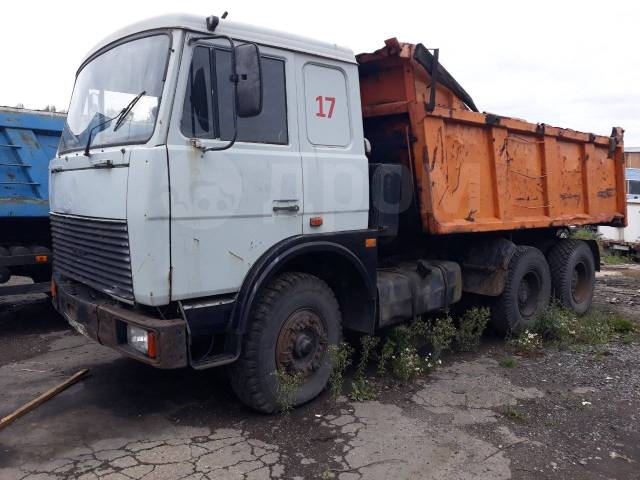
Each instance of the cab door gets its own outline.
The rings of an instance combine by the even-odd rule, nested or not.
[[[233,94],[230,79],[231,67],[229,46],[223,41],[195,43],[192,47],[186,42],[171,122],[168,145],[171,200],[171,234],[172,300],[176,300],[234,292],[239,289],[244,277],[255,261],[269,248],[282,240],[302,233],[302,173],[295,108],[295,88],[292,53],[260,46],[263,81],[263,109],[257,117],[238,119],[238,136],[234,146],[226,150],[204,152],[204,148],[226,145],[233,134]]]
[[[364,141],[357,64],[300,54],[296,58],[296,71],[298,86],[298,108],[300,147],[302,159],[304,200],[305,206],[303,224],[305,233],[325,233],[364,229],[368,227],[369,192],[368,185],[368,162],[364,150]],[[322,217],[321,225],[310,220],[315,217]]]

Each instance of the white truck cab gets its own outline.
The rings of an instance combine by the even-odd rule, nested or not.
[[[262,105],[259,115],[237,119],[237,138],[232,147],[219,152],[233,137],[234,100],[229,40],[211,37],[203,18],[169,16],[142,22],[115,34],[94,48],[80,67],[59,154],[51,163],[52,209],[56,223],[59,215],[72,215],[126,222],[131,262],[130,276],[109,293],[124,300],[152,306],[166,305],[170,300],[183,300],[237,292],[248,270],[265,251],[278,242],[295,235],[366,229],[368,220],[367,160],[364,151],[361,114],[358,84],[357,68],[353,54],[344,48],[224,21],[215,30],[216,36],[231,36],[235,42],[260,42]],[[87,156],[84,152],[89,129],[115,115],[140,92],[145,92],[116,130],[108,124],[94,130]],[[321,225],[309,225],[312,217],[322,217]]]
[[[270,276],[269,271],[288,257],[314,250],[315,268],[349,268],[363,289],[353,297],[364,302],[355,309],[373,311],[375,296],[375,233],[368,230],[368,164],[364,149],[357,65],[352,51],[338,46],[218,19],[187,16],[163,16],[132,25],[104,40],[90,52],[78,70],[66,126],[57,155],[51,162],[51,215],[58,309],[80,332],[150,364],[168,368],[191,365],[199,369],[238,360],[241,339],[259,286]],[[290,325],[289,339],[279,347],[285,358],[298,341],[300,362],[310,363],[303,368],[323,371],[318,385],[326,383],[325,346],[339,338],[339,326],[330,328],[303,316]],[[337,250],[345,266],[329,265],[330,253]],[[263,402],[247,401],[258,409],[273,409],[273,399]],[[325,288],[330,307],[337,311],[335,295]],[[317,385],[306,397],[317,394]],[[296,279],[299,286],[309,278]],[[343,246],[358,243],[358,248]]]

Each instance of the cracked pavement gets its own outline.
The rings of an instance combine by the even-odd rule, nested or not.
[[[81,368],[90,368],[91,375],[0,431],[0,479],[109,479],[279,479],[332,478],[343,480],[396,478],[401,479],[638,478],[640,401],[638,389],[640,348],[637,344],[612,348],[613,354],[602,364],[567,352],[547,353],[544,358],[521,359],[516,370],[499,367],[503,348],[497,342],[485,344],[480,353],[447,357],[442,368],[411,385],[402,386],[381,382],[379,400],[367,402],[331,401],[327,395],[286,415],[263,416],[246,409],[233,396],[222,371],[161,371],[129,360],[76,334],[57,318],[44,299],[10,305],[0,304],[0,417],[7,414]],[[531,420],[519,422],[504,416],[508,408],[525,411]],[[588,398],[594,410],[578,408]],[[578,431],[588,421],[589,433]],[[557,366],[571,364],[569,372]],[[596,406],[603,418],[593,416]],[[588,434],[598,441],[589,443]],[[573,429],[576,437],[566,434]]]
[[[279,478],[283,472],[278,447],[250,438],[242,430],[219,429],[213,434],[206,428],[187,428],[168,438],[153,440],[128,441],[124,438],[105,439],[85,446],[73,448],[64,455],[43,463],[27,462],[16,468],[0,469],[0,478],[70,478],[86,480],[99,479],[119,480],[148,478],[173,480],[181,479],[228,478],[244,478],[254,480],[269,478]]]

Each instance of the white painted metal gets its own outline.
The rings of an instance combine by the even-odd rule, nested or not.
[[[95,48],[93,52],[123,37],[151,29],[180,27],[172,31],[173,45],[156,128],[147,144],[93,149],[89,159],[79,151],[56,157],[51,164],[51,207],[53,212],[104,218],[127,219],[129,234],[135,301],[147,305],[163,305],[172,300],[193,299],[237,291],[248,271],[258,258],[279,241],[303,233],[323,233],[367,228],[368,214],[368,167],[364,150],[357,67],[351,50],[269,30],[222,21],[216,33],[232,35],[235,39],[258,42],[262,53],[285,61],[289,144],[279,145],[238,142],[230,150],[202,153],[179,130],[192,50],[184,39],[207,32],[204,17],[166,16],[139,23],[114,34]],[[336,98],[331,119],[316,116],[317,96]],[[299,212],[274,211],[272,207],[298,205]],[[309,218],[322,215],[323,226],[309,227]],[[198,139],[203,147],[227,143],[216,140]],[[116,168],[93,168],[110,161]]]
[[[305,234],[364,229],[368,226],[368,162],[364,151],[363,132],[357,66],[345,63],[322,59],[302,54],[296,54],[296,75],[299,93],[298,109],[303,176],[304,206],[303,226]],[[330,102],[325,102],[323,109],[324,117],[318,117],[319,107],[317,100],[318,96],[336,98],[332,119],[328,117]],[[319,228],[310,226],[311,217],[322,217],[323,223]]]
[[[146,145],[128,145],[91,149],[91,157],[86,157],[82,151],[59,155],[50,161],[50,208],[52,212],[90,217],[127,220],[135,300],[139,303],[149,305],[163,305],[169,302],[170,288],[169,187],[166,138],[181,50],[175,48],[169,58],[167,76],[162,100],[154,133]],[[174,31],[174,44],[181,45],[183,33]],[[108,163],[112,164],[113,168],[103,168]]]
[[[306,53],[317,56],[338,60],[344,62],[356,63],[353,51],[348,48],[329,43],[265,28],[224,19],[220,22],[214,33],[257,43],[261,45],[270,46],[286,50]],[[85,58],[89,58],[92,54],[104,47],[127,36],[155,29],[178,29],[206,34],[211,34],[206,27],[206,18],[202,16],[179,14],[171,14],[159,16],[138,22],[119,30],[95,45]]]
[[[627,199],[627,216],[628,226],[624,228],[608,227],[602,226],[597,229],[604,239],[614,241],[629,243],[640,243],[640,199]]]
[[[306,63],[303,68],[304,91],[306,108],[306,117],[307,140],[312,146],[331,147],[347,147],[351,144],[352,129],[350,124],[349,103],[347,92],[347,78],[342,68],[335,68],[320,64]]]
[[[127,217],[134,295],[137,302],[147,305],[166,305],[170,300],[170,208],[167,151],[166,146],[150,147],[141,146],[132,150],[129,169],[127,204]]]
[[[120,159],[124,156],[123,164],[119,167],[107,169],[94,169],[88,168],[50,173],[49,193],[50,197],[50,210],[55,213],[115,219],[126,219],[126,212],[129,153],[122,154],[119,148],[110,148],[95,154],[91,160],[95,162]],[[50,162],[51,168],[59,168],[60,163],[65,160],[55,159]],[[91,163],[86,157],[78,158],[78,163]]]
[[[294,72],[294,53],[261,46],[261,53],[285,60],[285,66],[289,145],[279,145],[236,142],[232,149],[204,153],[192,146],[180,130],[180,121],[188,77],[192,48],[186,45],[174,105],[168,141],[171,187],[172,217],[171,226],[172,300],[181,300],[237,291],[250,267],[268,249],[283,239],[302,233],[302,178],[296,106],[298,97]],[[299,205],[299,212],[274,212],[273,206]],[[204,147],[227,144],[226,141],[199,139]]]

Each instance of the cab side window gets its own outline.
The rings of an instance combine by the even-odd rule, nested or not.
[[[233,85],[230,80],[231,72],[231,56],[229,50],[218,48],[196,47],[190,69],[181,122],[181,129],[184,135],[190,137],[230,140],[233,134]],[[262,56],[263,96],[263,106],[260,115],[249,118],[238,118],[238,132],[237,141],[257,143],[288,144],[288,136],[285,65],[283,60]]]
[[[214,114],[211,77],[210,48],[196,47],[194,51],[188,80],[181,121],[181,130],[186,137],[215,138]]]

